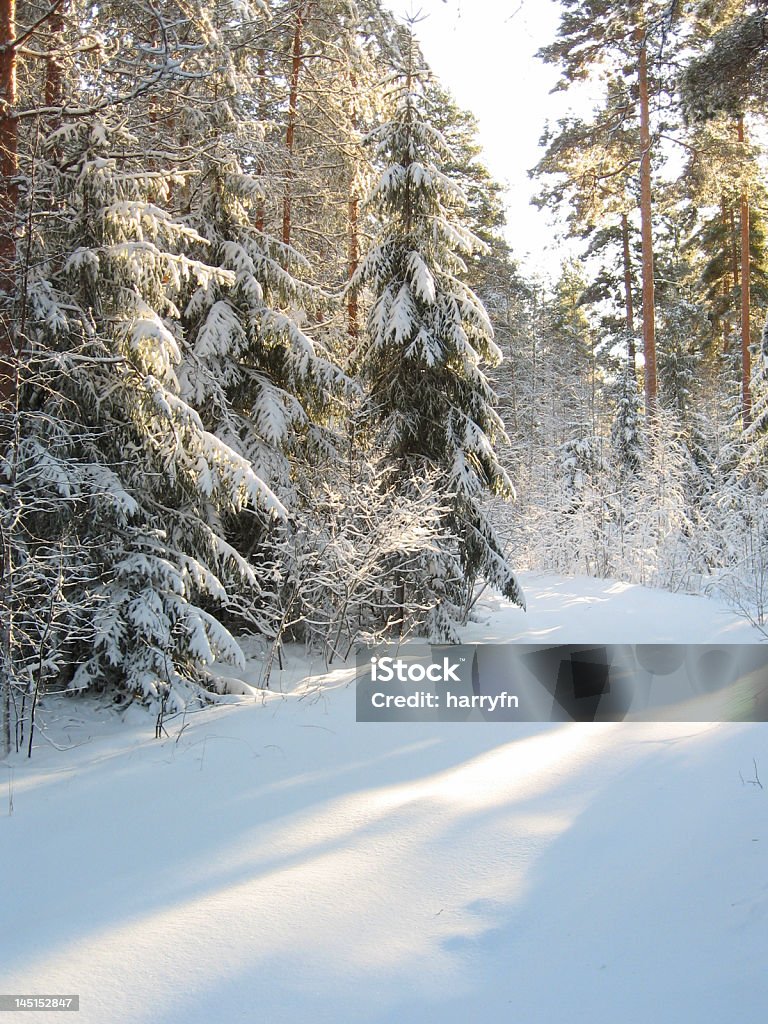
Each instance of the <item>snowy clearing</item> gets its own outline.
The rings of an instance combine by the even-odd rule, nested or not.
[[[355,724],[351,666],[326,673],[293,651],[279,685],[257,702],[223,707],[170,724],[171,739],[153,740],[153,721],[130,709],[122,719],[87,701],[49,709],[50,735],[75,747],[63,754],[41,741],[31,761],[18,757],[0,765],[0,846],[3,875],[15,884],[3,886],[0,993],[79,993],[81,1024],[144,1022],[163,1024],[485,1021],[677,1024],[688,1021],[763,1024],[768,1008],[768,792],[756,784],[755,767],[768,784],[768,726],[695,724],[520,725],[501,723]],[[606,581],[527,576],[528,615],[493,596],[484,599],[466,641],[755,642],[762,637],[717,602]],[[50,1019],[32,1011],[27,1021]]]

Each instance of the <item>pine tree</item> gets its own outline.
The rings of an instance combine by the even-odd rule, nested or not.
[[[667,0],[653,0],[610,2],[606,0],[561,0],[563,10],[558,38],[541,51],[541,57],[562,68],[563,76],[559,89],[587,78],[599,69],[609,68],[613,82],[616,69],[632,84],[628,92],[621,86],[627,101],[620,125],[635,109],[639,128],[636,156],[639,163],[639,204],[642,254],[642,307],[646,411],[650,419],[656,402],[657,388],[655,323],[655,289],[652,211],[652,157],[654,148],[651,127],[651,99],[670,84],[665,55],[679,11],[678,5]]]
[[[682,80],[684,98],[689,111],[706,118],[725,112],[736,116],[747,108],[764,106],[767,98],[765,88],[765,67],[768,50],[765,9],[761,0],[728,0],[714,4],[707,0],[700,0],[694,8],[699,18],[703,44],[686,68]]]
[[[607,78],[605,100],[589,120],[571,117],[559,121],[556,127],[547,126],[542,141],[547,148],[545,154],[531,173],[541,179],[542,187],[535,201],[538,207],[567,206],[567,220],[569,235],[589,240],[587,256],[601,255],[603,268],[586,287],[586,296],[593,302],[609,300],[617,309],[623,307],[623,317],[612,309],[604,317],[604,323],[625,340],[631,362],[635,360],[635,276],[632,258],[633,214],[640,206],[636,180],[639,142],[635,104],[625,78],[614,74]]]

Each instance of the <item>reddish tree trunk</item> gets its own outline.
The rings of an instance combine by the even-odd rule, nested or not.
[[[286,171],[286,182],[283,207],[282,239],[285,244],[290,244],[291,237],[293,160],[298,101],[298,90],[302,61],[303,27],[309,12],[310,3],[299,2],[296,9],[296,16],[292,50],[292,59],[289,96],[288,116],[286,130],[286,145],[288,156],[288,165]]]
[[[50,27],[52,38],[49,52],[46,61],[45,106],[50,107],[60,106],[63,93],[63,65],[61,51],[61,43],[64,23],[63,18],[63,12],[69,5],[65,3],[51,14]]]
[[[656,364],[654,260],[652,232],[651,151],[647,65],[647,47],[645,37],[640,45],[638,78],[640,106],[640,136],[641,158],[640,166],[641,192],[642,285],[643,337],[645,368],[645,394],[646,416],[654,411],[657,395],[657,371]]]

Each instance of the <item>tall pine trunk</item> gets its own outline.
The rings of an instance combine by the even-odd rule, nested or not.
[[[53,11],[50,18],[51,44],[46,60],[45,103],[46,107],[58,107],[61,102],[63,91],[64,70],[61,49],[64,23],[63,14],[69,5],[66,1]]]
[[[298,104],[299,79],[303,60],[303,30],[305,22],[309,15],[311,4],[300,0],[296,7],[294,34],[293,39],[288,112],[286,130],[286,145],[288,161],[286,171],[286,180],[283,207],[282,240],[286,245],[290,244],[292,224],[292,186],[294,174],[293,163]]]

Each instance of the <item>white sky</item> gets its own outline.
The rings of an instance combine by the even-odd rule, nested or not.
[[[429,64],[463,107],[472,111],[478,119],[486,163],[496,179],[508,186],[508,238],[515,254],[528,270],[549,273],[557,270],[563,251],[562,241],[558,243],[550,216],[528,204],[537,184],[529,179],[527,172],[539,159],[538,142],[547,119],[553,120],[565,113],[569,103],[562,94],[549,95],[558,78],[555,69],[535,58],[536,50],[554,40],[561,12],[556,0],[383,0],[398,17],[416,11],[428,16],[415,29]]]

